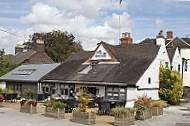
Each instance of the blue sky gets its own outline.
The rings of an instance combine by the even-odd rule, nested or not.
[[[74,34],[77,40],[81,41],[84,49],[88,50],[92,50],[96,47],[96,43],[100,42],[102,40],[107,42],[111,44],[118,44],[118,38],[119,34],[118,27],[118,10],[119,0],[69,0],[71,1],[65,0],[5,0],[7,1],[0,0],[0,29],[13,33],[15,36],[2,31],[0,31],[0,48],[5,48],[7,53],[14,53],[14,48],[15,44],[20,44],[27,40],[29,35],[35,32],[48,32],[54,30],[58,30],[67,31]],[[164,30],[164,34],[165,33],[170,30],[174,32],[174,36],[185,37],[186,35],[190,35],[190,0],[123,0],[121,6],[121,32],[130,32],[134,42],[138,42],[148,37],[152,38],[156,36],[160,30]]]

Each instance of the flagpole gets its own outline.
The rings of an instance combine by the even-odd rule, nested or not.
[[[120,17],[121,5],[121,0],[119,2],[119,46],[121,44],[120,39],[121,32],[120,34],[121,31],[120,24]]]

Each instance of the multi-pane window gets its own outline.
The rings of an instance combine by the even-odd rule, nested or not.
[[[73,91],[74,89],[74,85],[64,84],[60,84],[60,91],[61,95],[70,95],[72,89]]]
[[[106,94],[106,95],[108,99],[119,100],[126,100],[126,89],[125,88],[111,87],[107,87]]]

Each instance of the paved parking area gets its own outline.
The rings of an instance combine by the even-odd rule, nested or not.
[[[20,112],[17,110],[16,110],[9,108],[0,108],[0,126],[83,126],[82,124],[74,123],[67,119],[61,119],[59,120],[43,116],[44,115],[38,114],[29,114]],[[95,126],[99,126],[97,125],[92,125]]]
[[[189,120],[190,122],[190,111],[185,107],[167,107],[169,108],[164,108],[164,114],[160,116],[154,116],[150,119],[148,119],[144,121],[135,121],[135,125],[133,126],[176,126],[176,122],[183,122],[185,120]],[[186,125],[189,126],[190,126],[190,125]]]

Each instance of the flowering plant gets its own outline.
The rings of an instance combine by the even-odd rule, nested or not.
[[[3,96],[0,95],[0,102],[3,102],[4,99]]]

